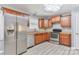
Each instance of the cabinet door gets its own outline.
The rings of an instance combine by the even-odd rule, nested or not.
[[[44,20],[44,27],[47,28],[48,28],[48,20]]]
[[[45,32],[43,35],[43,40],[46,41],[47,37]]]
[[[62,44],[63,44],[62,40],[63,38],[62,34],[60,34],[59,37],[59,43]]]
[[[38,21],[39,27],[39,28],[43,28],[44,26],[44,20],[39,19],[41,20]]]
[[[52,17],[52,23],[55,23],[60,22],[60,16],[56,16]]]
[[[35,44],[39,44],[39,43],[43,42],[43,34],[36,34],[35,37]]]
[[[39,44],[40,40],[40,37],[37,33],[35,36],[35,44]]]
[[[53,16],[51,19],[52,23],[56,22],[55,21],[55,18]]]
[[[71,21],[70,16],[64,16],[66,17],[62,17],[61,20],[61,26],[64,27],[71,27]]]
[[[48,40],[48,33],[45,33],[45,40]]]
[[[55,18],[55,22],[60,22],[60,16],[56,16]]]
[[[52,25],[52,20],[50,18],[48,21],[48,27],[52,27],[53,23]]]
[[[44,40],[43,37],[43,33],[41,34],[40,35],[40,42],[41,44]]]
[[[67,45],[65,46],[70,46],[71,44],[71,38],[70,34],[60,34],[60,41],[59,39],[60,44]]]
[[[44,36],[44,41],[46,41],[50,40],[50,34],[49,33],[45,33]]]
[[[51,35],[51,33],[48,33],[47,35],[47,39],[49,42]]]

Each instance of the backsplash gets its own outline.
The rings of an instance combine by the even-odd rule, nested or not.
[[[62,29],[61,25],[59,24],[61,23],[57,23],[53,24],[52,30],[53,29]]]
[[[62,32],[71,32],[71,28],[62,28]]]
[[[63,27],[65,28],[61,27],[62,26],[58,23],[55,24],[54,23],[52,28],[45,29],[47,30],[41,29],[38,30],[41,31],[52,31],[54,29],[62,29],[62,32],[71,32],[71,28],[69,28]]]
[[[60,23],[56,23],[54,24],[53,25],[52,29],[62,29],[62,32],[71,32],[71,28],[69,28],[63,27],[65,28],[61,27],[61,24]]]

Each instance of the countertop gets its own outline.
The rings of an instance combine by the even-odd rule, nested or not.
[[[71,32],[59,32],[62,34],[71,34]]]
[[[28,35],[40,34],[45,33],[50,33],[52,31],[39,31],[37,32],[27,32]]]
[[[28,35],[40,34],[45,33],[49,33],[53,31],[37,31],[35,32],[27,32]],[[71,32],[59,32],[62,34],[71,34]]]

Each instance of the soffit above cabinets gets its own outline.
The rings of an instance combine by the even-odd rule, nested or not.
[[[6,6],[12,7],[12,8],[15,8],[15,9],[21,10],[27,13],[27,12],[34,15],[37,15],[37,16],[50,16],[50,15],[61,15],[65,13],[70,13],[71,11],[74,10],[74,9],[79,7],[79,4],[63,4],[63,6],[61,7],[61,9],[55,12],[47,12],[44,10],[44,7],[43,4],[12,4],[10,5],[8,4],[8,5],[6,5]],[[5,5],[4,6],[5,6]]]

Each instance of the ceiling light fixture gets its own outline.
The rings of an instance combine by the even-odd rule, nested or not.
[[[44,4],[44,7],[45,11],[51,11],[55,12],[61,9],[61,6],[64,4]]]

